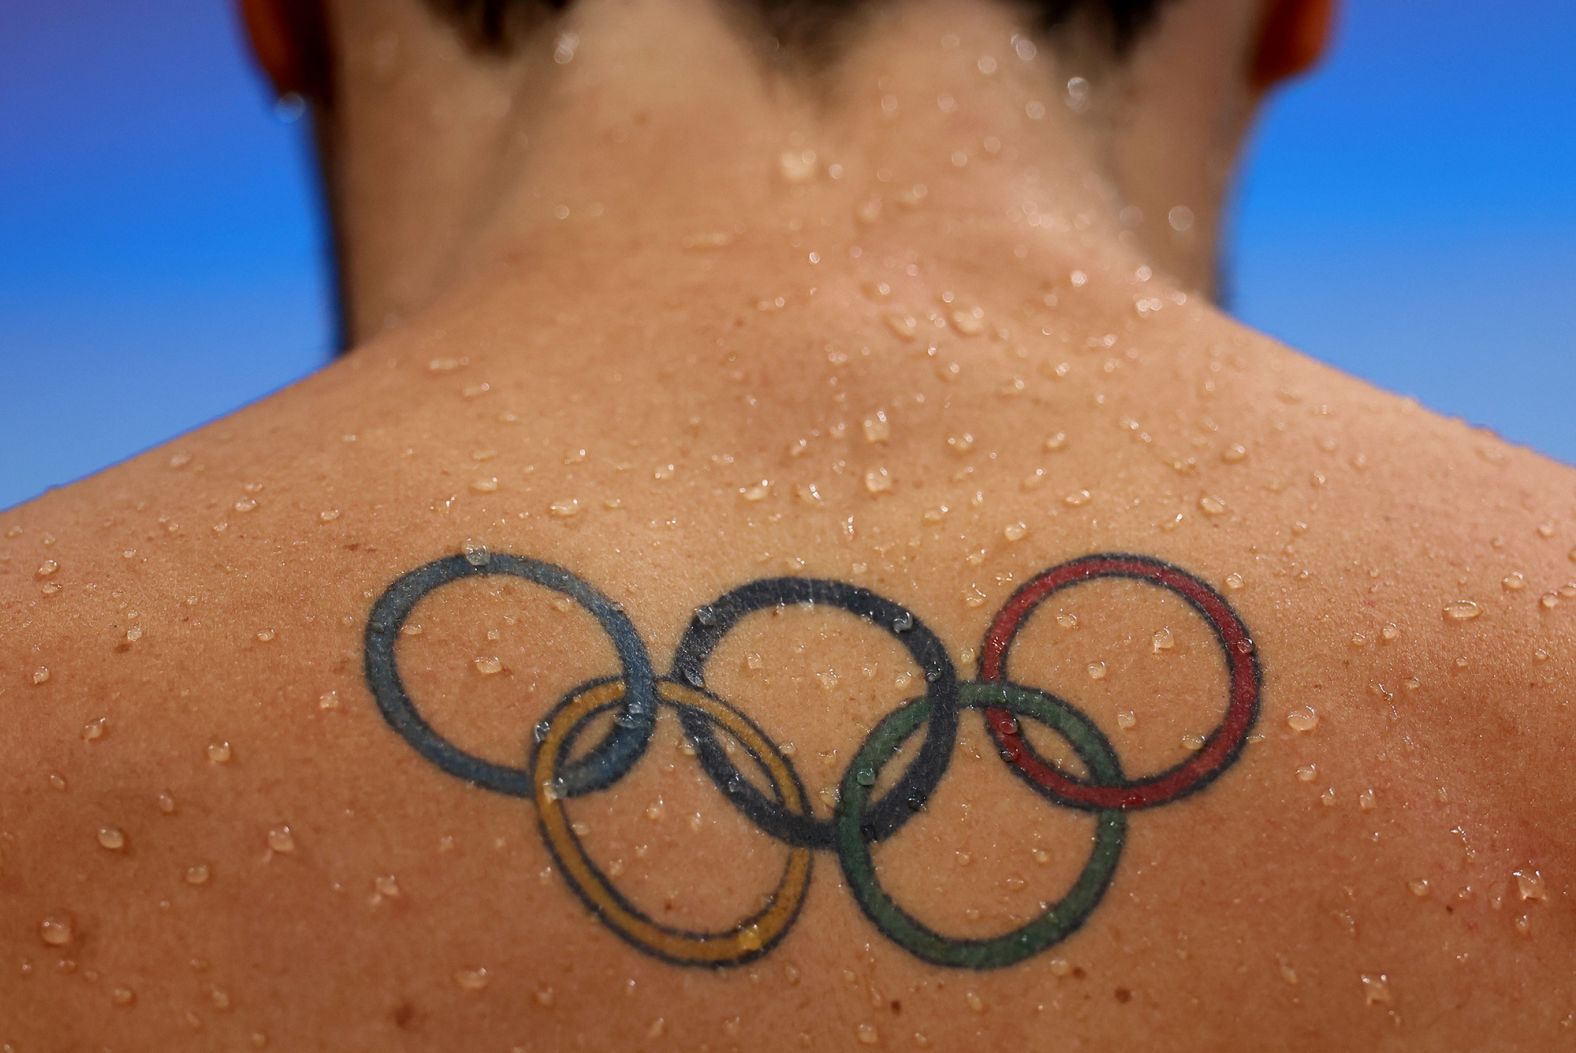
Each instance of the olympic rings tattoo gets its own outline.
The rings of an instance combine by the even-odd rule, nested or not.
[[[754,580],[697,609],[674,654],[670,675],[658,678],[636,629],[617,604],[565,568],[520,555],[471,553],[440,558],[397,578],[372,607],[365,634],[365,674],[384,720],[422,756],[449,774],[498,793],[532,799],[543,838],[570,888],[605,925],[642,952],[678,964],[729,968],[769,953],[791,931],[809,887],[814,850],[835,852],[854,899],[879,931],[919,959],[950,968],[993,969],[1016,964],[1068,938],[1086,922],[1114,878],[1125,840],[1127,812],[1167,804],[1202,789],[1236,762],[1257,718],[1263,679],[1257,651],[1240,617],[1217,591],[1185,570],[1149,556],[1096,553],[1044,570],[1016,591],[994,617],[982,643],[976,680],[961,683],[941,640],[906,608],[865,588],[834,580],[787,577]],[[1223,651],[1229,681],[1226,714],[1196,752],[1170,769],[1138,777],[1125,776],[1113,745],[1087,715],[1054,694],[1013,682],[1006,669],[1014,640],[1045,599],[1065,589],[1107,578],[1136,580],[1175,593],[1203,618]],[[955,746],[961,710],[979,710],[1004,759],[1027,785],[1052,803],[1092,812],[1096,823],[1089,858],[1069,891],[1025,924],[1003,935],[981,939],[942,935],[903,909],[879,883],[871,845],[893,835],[925,805],[946,773]],[[613,643],[621,674],[575,687],[537,724],[523,768],[488,761],[454,745],[427,722],[400,680],[395,651],[402,627],[418,603],[443,585],[467,577],[518,576],[570,598],[594,617]],[[756,912],[723,931],[694,932],[653,919],[629,901],[587,854],[566,812],[568,800],[614,785],[639,763],[652,740],[659,706],[673,710],[703,770],[745,819],[789,848],[780,880]],[[738,708],[706,690],[705,663],[726,635],[752,612],[791,605],[824,606],[843,611],[893,634],[924,674],[925,692],[889,713],[868,734],[841,779],[838,803],[830,819],[816,817],[794,763],[766,732]],[[1024,720],[1038,722],[1066,740],[1087,771],[1081,778],[1064,771],[1037,753],[1021,734]],[[913,759],[884,794],[873,794],[883,769],[921,729],[925,736]],[[745,750],[771,784],[765,793],[739,770],[715,734],[718,728]],[[603,739],[582,752],[575,749],[581,732],[610,710],[615,716]]]

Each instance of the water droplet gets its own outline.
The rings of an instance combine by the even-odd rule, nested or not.
[[[1234,443],[1223,450],[1221,454],[1221,460],[1226,463],[1231,464],[1239,463],[1247,457],[1248,452],[1245,446],[1239,443]]]
[[[1245,579],[1240,573],[1232,572],[1224,579],[1225,584],[1227,588],[1233,591],[1241,589],[1245,584]]]
[[[49,577],[57,573],[60,567],[59,563],[53,559],[46,559],[39,567],[36,572],[36,577],[40,579]]]
[[[816,177],[819,167],[817,155],[812,149],[783,151],[778,158],[779,172],[784,181],[790,184],[804,184]]]
[[[1387,1004],[1392,1001],[1390,986],[1387,974],[1383,973],[1370,974],[1364,972],[1360,977],[1366,1005]]]
[[[58,913],[46,916],[40,923],[39,930],[41,938],[46,945],[58,947],[70,945],[74,940],[76,935],[74,921],[70,914]]]
[[[1318,769],[1316,765],[1312,763],[1300,766],[1296,770],[1296,776],[1299,781],[1310,782],[1316,778]]]
[[[457,969],[453,974],[454,982],[464,990],[475,991],[481,990],[488,986],[491,978],[489,971],[484,967]]]
[[[1224,514],[1227,510],[1225,502],[1221,498],[1211,495],[1203,495],[1198,500],[1198,506],[1206,515],[1217,516]]]
[[[455,371],[467,364],[467,358],[442,356],[431,358],[427,364],[427,369],[430,373],[441,374]]]
[[[1119,728],[1126,730],[1130,730],[1136,726],[1137,721],[1135,713],[1131,710],[1123,710],[1116,713],[1116,722]]]
[[[899,633],[911,631],[915,623],[914,615],[906,609],[901,611],[893,620],[892,625],[893,631]]]
[[[538,1005],[544,1008],[550,1008],[555,1004],[556,996],[554,989],[548,985],[540,988],[535,992],[534,999]]]
[[[856,1038],[859,1043],[865,1045],[877,1045],[881,1041],[879,1032],[876,1026],[870,1023],[859,1023],[856,1028]]]
[[[1482,614],[1482,608],[1475,601],[1460,599],[1448,603],[1443,609],[1443,613],[1446,619],[1459,622],[1474,620]]]
[[[209,761],[214,764],[227,764],[233,759],[233,750],[231,744],[227,741],[217,741],[209,744],[206,750]]]
[[[1431,891],[1431,885],[1427,878],[1418,878],[1408,882],[1408,886],[1413,895],[1417,897],[1422,898],[1429,896]]]
[[[195,886],[205,885],[211,878],[210,866],[200,863],[189,866],[184,873],[184,879],[186,883]]]
[[[580,512],[582,506],[577,498],[561,498],[550,503],[549,509],[552,515],[562,518],[572,517]]]
[[[1287,723],[1293,730],[1305,733],[1314,730],[1320,721],[1315,709],[1310,705],[1290,711],[1287,716]]]
[[[256,639],[260,642],[272,642],[277,636],[276,630],[272,628],[264,628],[255,634]]]
[[[1524,589],[1527,583],[1524,575],[1520,572],[1513,572],[1502,578],[1502,587],[1508,591],[1519,591]]]
[[[1366,812],[1374,810],[1376,806],[1375,791],[1371,788],[1366,788],[1359,794],[1358,801],[1360,810]]]
[[[268,847],[274,852],[287,854],[293,852],[295,848],[295,842],[293,832],[288,824],[282,824],[269,829],[267,836]]]
[[[1059,627],[1065,630],[1076,630],[1079,626],[1079,621],[1078,616],[1074,613],[1063,611],[1059,611],[1056,616],[1056,621]]]
[[[855,777],[856,781],[859,785],[867,788],[873,786],[876,781],[876,777],[875,773],[872,769],[864,768],[856,770]]]
[[[125,987],[114,987],[111,992],[111,1001],[114,1006],[124,1008],[134,1006],[136,999],[136,994],[132,989]]]
[[[1069,494],[1064,497],[1064,503],[1071,507],[1079,507],[1086,504],[1092,499],[1092,495],[1090,491],[1086,489],[1080,489]]]
[[[1094,680],[1099,680],[1103,679],[1107,676],[1108,670],[1107,663],[1103,661],[1089,662],[1086,668],[1089,677]]]
[[[97,834],[97,841],[104,848],[111,851],[123,851],[126,846],[126,837],[123,831],[117,826],[106,824],[99,827]]]
[[[95,741],[103,737],[107,730],[108,717],[102,716],[84,724],[81,730],[81,738],[85,741]]]
[[[1017,521],[1007,525],[1003,530],[1003,534],[1006,540],[1010,542],[1015,542],[1021,540],[1029,534],[1029,527],[1023,521]]]
[[[474,667],[479,674],[489,676],[500,673],[504,668],[504,664],[498,656],[476,656],[473,660]]]
[[[1164,627],[1152,635],[1152,653],[1157,654],[1174,649],[1175,644],[1174,635],[1170,627]]]
[[[877,409],[874,414],[865,418],[862,423],[863,432],[866,440],[871,443],[884,443],[889,441],[891,432],[890,424],[885,409]]]
[[[323,693],[319,696],[318,703],[320,710],[330,710],[337,709],[341,703],[336,689],[332,689]]]
[[[870,493],[879,495],[890,491],[893,486],[893,480],[887,468],[883,466],[868,470],[864,474],[864,482],[866,490]]]
[[[1543,900],[1546,895],[1544,878],[1539,870],[1530,866],[1526,866],[1513,871],[1521,901],[1534,900]]]
[[[475,492],[480,493],[489,493],[496,492],[499,487],[499,482],[496,476],[490,476],[473,480],[470,484],[470,489]]]
[[[1204,736],[1196,734],[1184,734],[1181,738],[1181,743],[1184,748],[1192,752],[1196,752],[1202,749],[1205,741]]]
[[[39,666],[32,672],[32,683],[35,685],[41,685],[45,683],[49,680],[51,674],[47,666]]]

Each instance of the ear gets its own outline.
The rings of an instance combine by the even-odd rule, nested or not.
[[[1327,48],[1335,17],[1336,0],[1268,0],[1257,49],[1250,68],[1252,87],[1262,91],[1305,72],[1317,64]]]
[[[240,14],[255,56],[279,95],[297,94],[316,102],[326,102],[330,83],[326,26],[322,0],[239,0]]]

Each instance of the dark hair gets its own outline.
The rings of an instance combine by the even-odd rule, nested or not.
[[[1043,31],[1052,31],[1074,21],[1085,23],[1103,35],[1115,55],[1125,54],[1154,19],[1164,0],[1026,0],[1019,4]],[[875,3],[893,0],[733,0],[736,7],[763,27],[775,39],[786,44],[824,40],[829,31]],[[544,14],[544,8],[562,12],[573,0],[428,0],[429,5],[464,31],[467,37],[483,48],[501,50],[509,39],[509,24],[518,17]]]

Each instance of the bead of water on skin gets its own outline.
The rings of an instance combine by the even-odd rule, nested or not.
[[[338,519],[341,514],[339,509],[327,509],[319,512],[318,518],[321,523],[329,523]]]
[[[871,443],[885,443],[890,439],[891,429],[887,414],[884,409],[878,409],[873,415],[863,418],[862,429],[866,440]]]
[[[1090,491],[1086,489],[1081,489],[1065,496],[1063,500],[1065,504],[1071,507],[1078,507],[1088,503],[1092,499],[1092,495]]]
[[[205,864],[195,864],[188,867],[183,875],[186,883],[196,886],[206,885],[212,875],[209,866]]]
[[[1546,895],[1544,878],[1538,869],[1531,867],[1524,867],[1513,871],[1519,895],[1522,901],[1533,900],[1543,900]]]
[[[112,851],[123,851],[126,846],[126,837],[123,831],[117,826],[107,824],[100,826],[97,832],[97,841],[104,849]]]
[[[1328,807],[1334,806],[1337,795],[1334,787],[1330,787],[1321,793],[1320,797],[1321,803]]]
[[[58,947],[69,945],[75,940],[74,919],[67,913],[49,915],[42,919],[39,926],[40,937],[46,945]]]
[[[32,672],[32,683],[35,685],[41,685],[45,683],[49,680],[51,674],[47,666],[39,666]]]
[[[1419,898],[1427,897],[1431,891],[1431,883],[1425,878],[1420,878],[1408,882],[1408,886],[1413,895]]]
[[[227,764],[232,760],[233,750],[229,741],[216,741],[208,745],[206,752],[211,763],[218,764]]]
[[[39,567],[36,572],[36,577],[42,579],[53,575],[59,571],[59,563],[53,559],[46,559]]]
[[[259,631],[255,634],[258,641],[266,643],[271,642],[276,638],[276,631],[271,628],[266,628]]]
[[[254,498],[248,497],[244,497],[234,502],[232,507],[237,512],[249,512],[256,509],[258,503]]]
[[[1008,524],[1003,530],[1003,534],[1006,540],[1010,542],[1015,542],[1023,539],[1029,532],[1028,525],[1020,521]]]
[[[1129,730],[1136,726],[1137,721],[1135,713],[1130,710],[1119,711],[1116,715],[1116,722],[1119,728],[1125,730]]]
[[[1049,436],[1045,441],[1044,446],[1045,450],[1052,452],[1059,451],[1066,447],[1068,440],[1066,433],[1059,431]]]
[[[340,704],[339,697],[337,693],[337,689],[332,689],[321,694],[318,700],[318,705],[321,710],[330,710],[337,709]]]
[[[1513,572],[1502,578],[1502,587],[1508,591],[1519,591],[1525,588],[1527,583],[1524,575],[1520,572]]]
[[[293,832],[288,824],[282,824],[269,829],[267,836],[267,842],[270,849],[277,853],[292,853],[296,847]]]
[[[1224,449],[1221,454],[1221,460],[1226,463],[1238,463],[1244,460],[1247,456],[1247,451],[1246,447],[1239,443],[1234,443]]]
[[[1374,810],[1376,806],[1375,791],[1371,788],[1367,788],[1360,793],[1358,800],[1360,810],[1366,812]]]
[[[1551,610],[1557,607],[1559,603],[1559,596],[1553,592],[1548,592],[1540,596],[1539,603],[1542,608]]]
[[[1108,667],[1106,662],[1102,661],[1089,662],[1086,668],[1088,675],[1091,679],[1097,680],[1104,679],[1108,672]]]
[[[967,336],[974,336],[984,332],[986,325],[984,311],[977,306],[966,310],[962,309],[954,310],[951,315],[951,320],[955,329],[961,334]]]
[[[1174,649],[1175,644],[1174,635],[1170,627],[1164,627],[1152,635],[1152,653],[1157,654]]]
[[[579,500],[575,498],[564,498],[550,502],[549,509],[554,516],[562,518],[572,517],[582,509]]]
[[[1311,706],[1305,706],[1288,712],[1287,723],[1293,730],[1306,733],[1317,727],[1319,720],[1316,710]]]
[[[918,319],[911,315],[900,312],[889,312],[884,317],[884,322],[891,331],[900,338],[906,341],[911,341],[916,337],[919,327]]]
[[[1313,764],[1299,766],[1296,770],[1296,775],[1299,781],[1310,782],[1314,780],[1317,776],[1317,766]]]
[[[502,671],[504,666],[500,658],[496,656],[476,656],[473,660],[474,667],[479,674],[486,676],[494,675]]]
[[[160,812],[165,815],[170,815],[175,813],[177,807],[176,802],[172,794],[167,791],[159,793],[157,800],[157,806]]]
[[[1245,584],[1245,578],[1239,573],[1234,572],[1227,575],[1224,581],[1225,585],[1233,591],[1241,589]]]
[[[484,967],[457,969],[453,975],[454,982],[464,990],[477,991],[486,987],[490,981],[490,972]]]
[[[1217,516],[1224,514],[1227,510],[1225,502],[1219,497],[1211,495],[1202,495],[1198,501],[1198,506],[1206,515]]]
[[[1187,750],[1195,752],[1202,749],[1205,740],[1204,736],[1196,734],[1184,734],[1181,738],[1181,744]]]
[[[771,489],[771,483],[767,480],[762,480],[741,488],[740,493],[744,500],[752,502],[758,502],[769,496]]]
[[[1360,978],[1366,1005],[1389,1004],[1392,999],[1387,973],[1377,973],[1373,974],[1363,973]]]
[[[83,725],[80,735],[84,741],[94,741],[103,737],[107,729],[108,717],[99,717]]]
[[[427,364],[427,371],[435,374],[448,373],[459,369],[467,363],[467,359],[459,357],[441,356],[431,358]]]
[[[114,987],[111,992],[111,1004],[121,1008],[133,1006],[136,1000],[136,994],[132,989],[125,987]]]
[[[866,1023],[859,1023],[856,1028],[856,1036],[858,1043],[866,1045],[874,1045],[879,1044],[881,1040],[878,1030],[874,1024]]]
[[[474,492],[483,493],[489,493],[496,492],[499,487],[499,482],[496,476],[475,479],[471,482],[470,487]]]
[[[1472,620],[1482,615],[1482,609],[1479,604],[1471,600],[1462,599],[1453,601],[1445,605],[1443,609],[1444,617],[1448,620],[1459,622]]]
[[[866,490],[872,494],[881,494],[889,492],[893,486],[893,480],[887,468],[883,467],[867,470],[864,474],[864,482]]]

